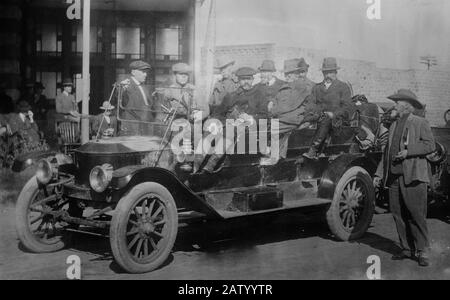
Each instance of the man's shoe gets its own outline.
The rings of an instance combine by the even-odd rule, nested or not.
[[[411,252],[407,250],[404,250],[396,254],[394,254],[391,258],[391,260],[398,261],[406,259],[408,259],[412,258]]]
[[[303,156],[309,159],[313,159],[311,160],[317,159],[317,150],[313,147],[311,147],[308,152],[304,153]]]
[[[422,267],[428,267],[430,265],[429,260],[429,259],[425,254],[421,253],[419,253],[417,258],[418,262],[418,265]]]

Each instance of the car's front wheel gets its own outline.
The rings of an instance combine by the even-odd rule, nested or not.
[[[364,235],[371,223],[374,211],[375,196],[375,192],[371,177],[362,167],[352,167],[346,171],[337,184],[332,203],[327,213],[327,222],[332,233],[339,239],[345,241],[357,239]]]
[[[162,265],[167,259],[174,245],[178,229],[178,218],[176,204],[171,194],[166,188],[159,184],[151,182],[138,185],[131,190],[127,195],[120,200],[116,208],[110,227],[110,242],[113,254],[116,261],[125,271],[132,273],[143,273],[153,271]]]

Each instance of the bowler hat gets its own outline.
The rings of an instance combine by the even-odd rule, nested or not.
[[[302,60],[295,58],[297,59],[293,59],[285,60],[284,65],[283,73],[290,73],[295,72],[300,70],[299,64],[301,61]]]
[[[270,60],[264,60],[262,63],[261,67],[259,67],[259,71],[262,72],[276,72],[275,64],[274,61]]]
[[[249,67],[241,67],[236,71],[235,75],[240,78],[253,78],[253,77],[257,72],[253,68]]]
[[[192,72],[191,67],[188,65],[184,63],[178,63],[174,65],[173,64],[172,69],[173,73],[188,74]]]
[[[216,59],[214,68],[220,70],[225,68],[231,65],[234,65],[235,63],[235,61],[225,57],[221,57]]]
[[[302,71],[308,71],[308,70],[310,66],[311,65],[307,64],[304,58],[301,58],[298,64],[298,66],[301,72]]]
[[[388,97],[387,98],[392,100],[396,102],[399,101],[404,101],[408,102],[414,107],[417,109],[423,109],[424,105],[419,101],[417,97],[411,90],[405,89],[400,89],[395,94]]]
[[[64,79],[62,85],[64,86],[62,87],[69,86],[73,86],[73,84],[72,79],[68,78]]]
[[[340,69],[340,67],[338,67],[336,58],[332,57],[329,57],[324,59],[323,64],[321,70],[322,71],[335,71]]]
[[[143,61],[137,60],[139,61],[132,61],[134,62],[130,63],[129,68],[132,70],[139,70],[143,71],[146,70],[150,70],[151,68],[150,64],[147,63]]]
[[[31,108],[30,104],[26,101],[23,100],[19,102],[17,108],[19,112],[27,112],[32,109]]]

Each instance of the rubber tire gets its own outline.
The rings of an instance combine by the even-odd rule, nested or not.
[[[19,195],[16,205],[16,209],[15,211],[16,217],[15,219],[16,231],[21,242],[24,247],[29,251],[36,253],[47,253],[54,252],[58,251],[62,249],[66,246],[66,242],[64,236],[60,239],[55,240],[55,242],[50,244],[40,242],[39,240],[35,238],[28,225],[28,209],[32,201],[35,197],[38,191],[38,184],[35,176],[28,181],[24,187]]]
[[[170,192],[163,186],[157,183],[151,182],[140,184],[136,186],[127,194],[121,199],[116,207],[111,223],[110,230],[110,243],[113,255],[117,263],[126,271],[130,273],[144,273],[153,271],[162,265],[167,259],[170,254],[176,239],[178,228],[178,217],[176,204]],[[138,200],[148,193],[158,194],[161,200],[165,203],[170,229],[167,246],[157,258],[151,262],[146,264],[140,264],[132,259],[127,248],[126,237],[126,229],[128,221],[128,216],[130,211]]]
[[[361,238],[366,232],[372,221],[375,207],[375,190],[370,176],[367,171],[360,167],[352,167],[346,171],[337,184],[332,202],[327,212],[326,217],[329,228],[335,237],[342,241],[348,241]],[[343,226],[339,211],[339,204],[341,195],[348,182],[356,176],[359,176],[366,186],[367,190],[366,205],[365,209],[355,228],[350,232]]]

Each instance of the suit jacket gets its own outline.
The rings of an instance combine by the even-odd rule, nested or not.
[[[226,96],[234,92],[238,89],[239,85],[234,81],[231,79],[227,78],[227,79],[222,80],[215,83],[213,90],[213,92],[210,99],[210,105],[217,106],[221,104]]]
[[[334,112],[336,116],[349,118],[349,112],[351,109],[352,104],[351,99],[351,90],[347,84],[339,80],[335,80],[327,90],[324,82],[318,84],[312,89],[312,93],[308,100],[308,104],[306,109],[308,113],[319,114],[326,111],[330,112]]]
[[[265,97],[267,104],[271,101],[274,100],[280,89],[287,83],[275,77],[275,79],[274,83],[270,86],[269,86],[265,84],[259,83],[256,87],[262,90],[265,96]]]
[[[126,110],[121,110],[120,118],[124,120],[130,120],[133,122],[121,121],[121,128],[120,128],[122,135],[141,135],[148,136],[153,134],[152,128],[151,124],[139,123],[135,121],[148,122],[153,122],[155,117],[155,113],[150,111],[144,111],[147,110],[154,110],[154,107],[152,97],[148,90],[148,87],[141,85],[147,101],[147,104],[139,87],[132,78],[128,78],[129,83],[123,92],[122,99],[122,105]]]
[[[401,143],[401,150],[408,150],[408,157],[402,162],[403,174],[405,180],[405,184],[408,185],[416,181],[426,183],[430,183],[429,168],[429,164],[426,158],[427,155],[435,151],[435,141],[429,124],[426,119],[411,114],[407,120],[402,135],[401,141],[407,141]],[[392,153],[391,154],[391,148],[393,137],[398,121],[395,121],[391,126],[389,130],[389,141],[387,147],[386,147],[376,173],[376,176],[384,179],[385,187],[388,180]]]

